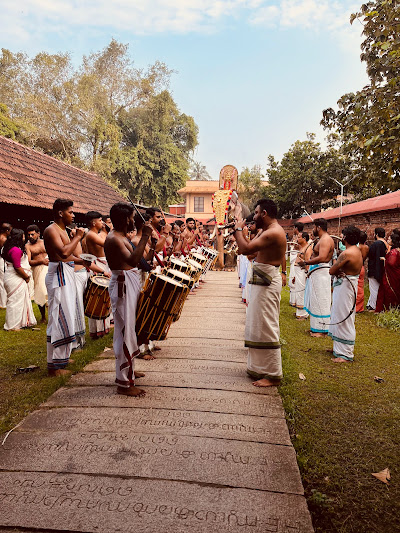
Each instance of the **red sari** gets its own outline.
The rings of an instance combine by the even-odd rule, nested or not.
[[[376,308],[376,312],[380,312],[392,308],[400,307],[400,250],[397,248],[393,248],[386,256],[384,271],[382,281],[379,289]]]

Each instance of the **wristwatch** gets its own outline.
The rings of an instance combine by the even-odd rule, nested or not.
[[[281,271],[282,274],[287,275],[287,271]]]
[[[238,231],[243,231],[243,228],[237,228],[236,227],[235,232]]]

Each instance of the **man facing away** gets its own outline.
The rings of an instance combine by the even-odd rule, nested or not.
[[[296,307],[296,298],[297,290],[295,286],[295,281],[292,280],[295,279],[294,270],[294,266],[296,262],[298,255],[298,237],[304,229],[304,224],[300,222],[296,222],[294,225],[293,234],[293,243],[289,248],[290,273],[289,286],[290,292],[289,305]]]
[[[27,227],[28,242],[26,245],[26,251],[29,263],[32,268],[32,274],[34,285],[34,302],[38,305],[41,316],[41,321],[43,324],[46,320],[45,314],[47,299],[47,292],[45,280],[48,270],[49,259],[44,245],[44,241],[40,238],[40,228],[36,225],[31,225]]]
[[[329,335],[333,341],[333,357],[332,361],[337,363],[353,361],[356,332],[355,327],[355,296],[357,292],[358,279],[363,263],[362,253],[357,246],[360,236],[360,229],[352,225],[344,228],[342,232],[345,249],[339,256],[337,260],[329,270],[329,274],[336,277],[333,284],[333,297],[331,315],[331,321],[332,325],[329,326]]]
[[[140,274],[137,267],[153,229],[148,221],[142,228],[142,236],[134,251],[127,237],[127,233],[134,228],[133,207],[129,204],[119,202],[111,208],[110,214],[114,229],[110,231],[105,242],[105,254],[112,273],[109,290],[114,318],[114,335],[113,344],[116,361],[116,373],[117,393],[129,396],[139,397],[145,394],[144,390],[135,387],[135,377],[140,377],[134,370],[134,357],[140,355],[135,328],[136,324],[136,308],[141,286]]]
[[[4,279],[5,265],[4,260],[1,255],[0,256],[0,308],[6,308],[7,300],[7,293],[4,287]],[[7,239],[10,234],[12,229],[12,225],[8,223],[3,223],[0,227],[0,254],[4,245]]]
[[[271,199],[262,199],[257,202],[254,217],[257,228],[261,230],[253,240],[247,241],[242,234],[245,221],[237,222],[235,226],[235,236],[238,246],[238,253],[248,255],[256,254],[250,281],[252,287],[250,300],[246,317],[245,340],[245,346],[249,348],[247,370],[248,374],[256,379],[253,385],[263,387],[278,385],[282,377],[282,370],[279,319],[282,279],[279,270],[279,266],[285,263],[286,239],[285,232],[276,220],[277,212],[277,205]]]
[[[328,333],[328,325],[330,321],[331,299],[331,278],[329,274],[329,269],[334,250],[334,242],[327,232],[327,220],[320,218],[314,221],[313,236],[319,238],[313,248],[313,252],[311,258],[307,260],[298,261],[299,266],[310,265],[305,292],[305,297],[304,308],[310,316],[310,333],[312,337],[325,337]]]
[[[108,233],[103,231],[105,224],[100,213],[95,211],[89,211],[86,215],[87,224],[89,229],[86,235],[85,240],[87,252],[95,256],[96,257],[95,264],[106,277],[110,277],[110,270],[105,256],[104,245]],[[109,333],[110,330],[112,315],[104,319],[94,319],[88,318],[90,338],[97,339]]]
[[[384,228],[378,227],[375,230],[375,240],[370,246],[368,254],[368,274],[370,294],[367,306],[367,311],[375,311],[377,298],[384,271],[384,261],[380,258],[384,258],[386,254],[387,248],[385,240],[385,232]]]
[[[81,258],[76,255],[76,248],[85,233],[84,228],[77,228],[75,236],[70,240],[66,228],[74,221],[73,201],[68,199],[56,199],[53,205],[54,222],[46,228],[43,235],[45,247],[49,258],[48,272],[46,278],[46,285],[48,297],[47,354],[48,376],[57,376],[70,373],[65,368],[68,364],[70,355],[76,339],[75,330],[76,285],[74,270],[74,263],[85,264]]]

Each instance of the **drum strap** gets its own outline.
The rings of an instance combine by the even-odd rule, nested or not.
[[[123,298],[126,291],[125,286],[125,278],[124,274],[120,274],[117,279],[118,285],[118,298]]]

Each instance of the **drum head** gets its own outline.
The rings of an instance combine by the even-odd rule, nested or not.
[[[183,272],[172,269],[168,269],[168,273],[169,271],[173,276],[187,281],[191,281],[191,277]]]
[[[174,264],[185,267],[187,268],[187,264],[184,262],[178,259],[174,258],[173,258],[170,260],[171,264]]]
[[[192,257],[193,256],[195,260],[198,259],[202,261],[207,261],[207,257],[204,256],[204,255],[197,253],[192,253]]]
[[[175,285],[183,288],[183,285],[179,282],[167,276],[160,274],[162,275],[155,275],[156,278],[167,282],[173,285]]]
[[[188,263],[197,270],[203,270],[203,266],[199,263],[194,260],[190,259],[188,259]]]
[[[107,278],[101,275],[95,275],[90,278],[91,282],[102,287],[108,287],[110,283],[110,280]]]
[[[86,261],[95,262],[97,258],[96,257],[95,255],[91,254],[86,254],[82,253],[81,255],[80,253],[80,258]]]

